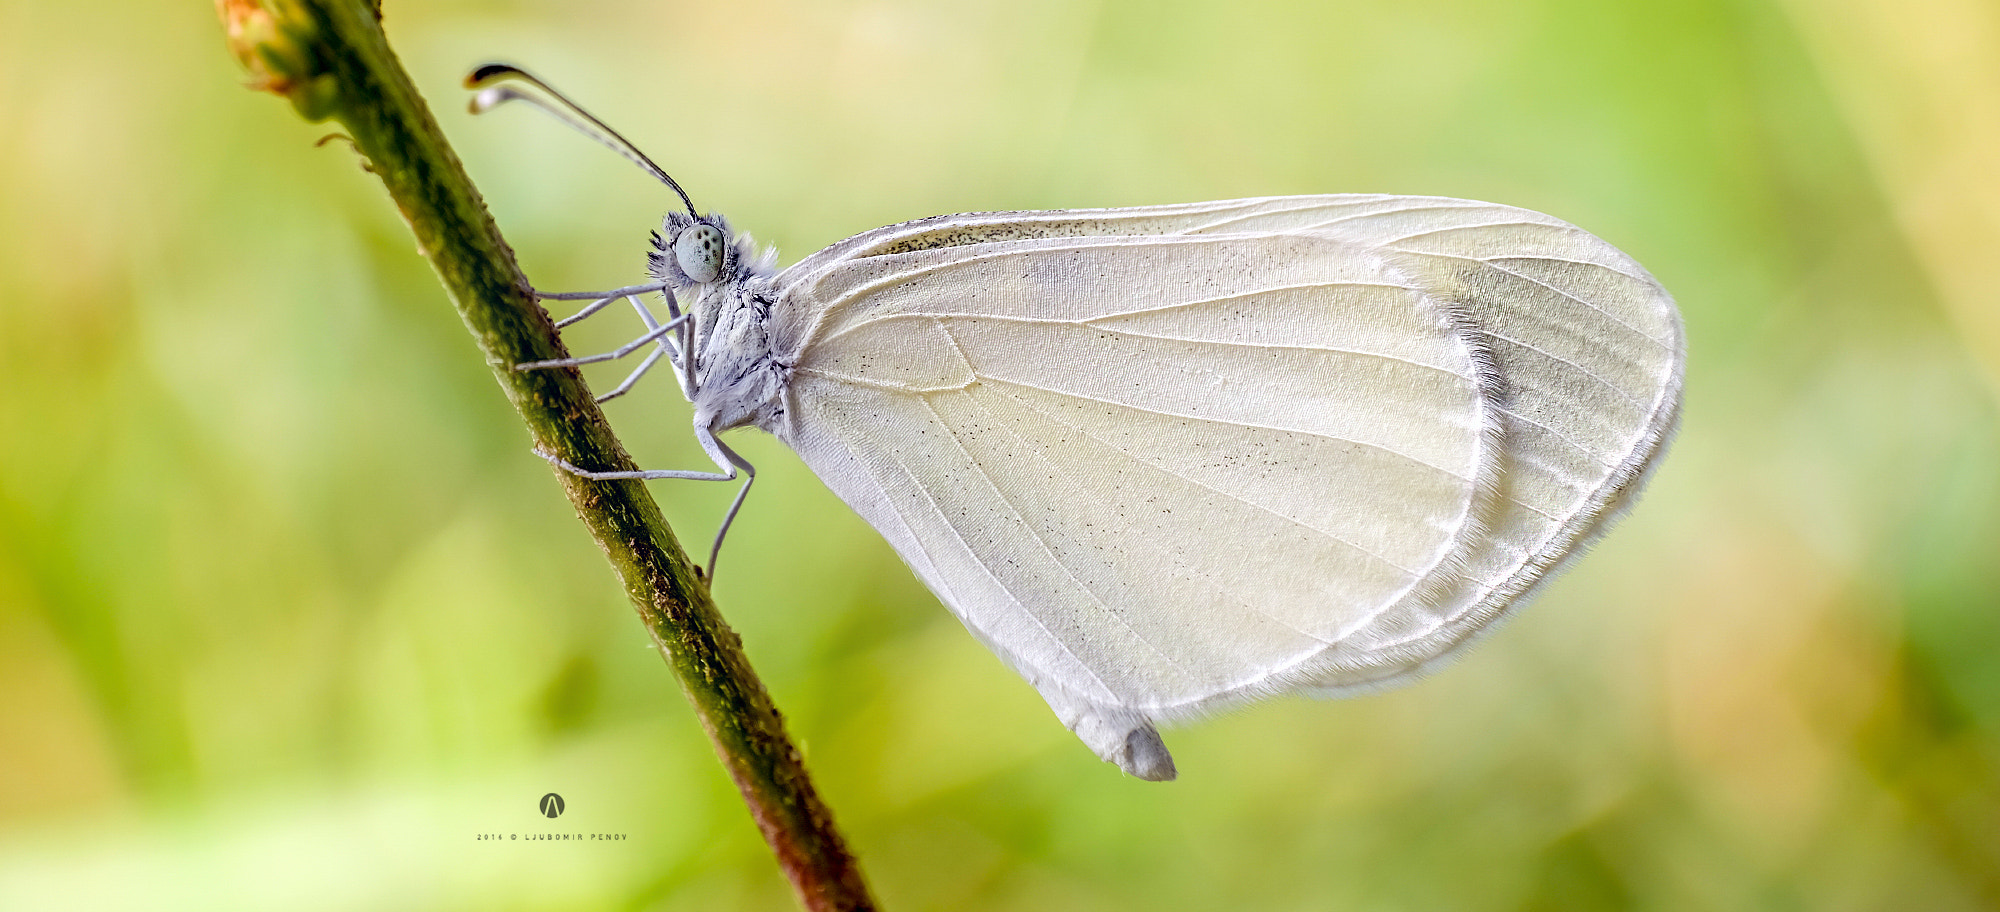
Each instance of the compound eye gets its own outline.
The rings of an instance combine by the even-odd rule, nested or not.
[[[722,271],[726,242],[723,232],[715,226],[698,222],[679,233],[674,243],[675,258],[682,272],[690,279],[699,284],[706,284],[714,281]]]

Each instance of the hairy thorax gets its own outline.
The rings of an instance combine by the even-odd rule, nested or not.
[[[748,424],[769,428],[783,416],[783,393],[790,369],[773,354],[769,329],[772,287],[767,277],[751,276],[738,283],[711,287],[691,305],[698,327],[693,376],[696,384],[689,397],[696,409],[695,422],[717,433]]]

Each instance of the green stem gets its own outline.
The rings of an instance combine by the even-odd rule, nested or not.
[[[458,159],[386,42],[375,3],[354,0],[217,0],[233,49],[252,73],[255,85],[285,96],[309,119],[331,117],[341,122],[397,204],[505,393],[527,423],[537,448],[579,465],[623,470],[633,467],[575,370],[514,371],[513,364],[568,356]],[[596,482],[555,471],[579,515],[610,559],[648,631],[662,651],[806,909],[855,910],[875,908],[859,869],[814,787],[774,704],[641,481]]]

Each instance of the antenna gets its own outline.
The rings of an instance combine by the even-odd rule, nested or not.
[[[688,195],[676,181],[628,140],[576,103],[533,74],[512,65],[495,63],[480,66],[465,78],[466,88],[481,89],[468,106],[472,113],[480,114],[509,101],[521,101],[539,109],[626,158],[674,191],[680,198],[690,215],[698,219],[699,215]],[[522,92],[509,85],[492,84],[510,78],[524,81],[555,99],[554,103],[535,95]]]

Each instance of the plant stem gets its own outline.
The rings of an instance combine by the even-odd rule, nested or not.
[[[561,341],[440,129],[387,44],[376,4],[363,0],[217,0],[233,49],[253,75],[253,85],[286,96],[307,119],[336,118],[386,187],[539,449],[579,465],[615,470],[634,468],[575,370],[515,371],[514,364],[567,357]],[[875,908],[860,872],[783,727],[782,718],[748,662],[739,639],[715,609],[708,589],[668,528],[642,481],[588,481],[557,469],[556,474],[586,526],[606,553],[646,627],[666,658],[805,909],[858,910]]]

